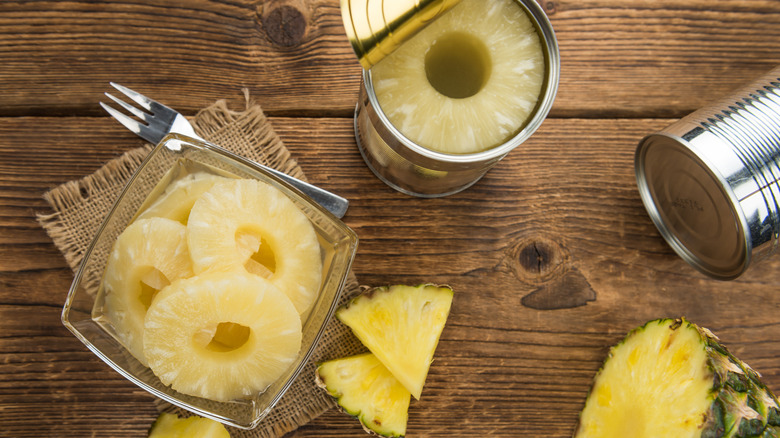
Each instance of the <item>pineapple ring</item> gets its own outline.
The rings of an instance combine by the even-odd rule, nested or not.
[[[239,179],[217,183],[202,195],[192,208],[188,224],[188,242],[195,273],[230,270],[240,266],[252,273],[257,273],[266,277],[291,299],[299,313],[304,316],[311,307],[319,292],[322,278],[322,265],[320,245],[311,221],[289,198],[276,188],[257,180]],[[254,252],[266,259],[259,263],[252,258]]]
[[[203,172],[195,172],[178,179],[168,186],[165,190],[150,206],[146,208],[139,214],[138,219],[142,219],[154,217],[163,217],[174,220],[186,225],[192,207],[198,198],[218,181],[222,181],[226,178],[214,174]]]
[[[534,26],[525,11],[514,0],[464,0],[430,24],[371,69],[374,90],[379,104],[391,123],[410,140],[424,147],[440,152],[458,154],[474,153],[501,144],[517,133],[534,109],[539,98],[545,76],[544,53]]]
[[[226,401],[255,394],[264,390],[292,365],[300,350],[302,338],[301,321],[297,311],[287,296],[262,277],[238,271],[205,274],[173,283],[160,294],[146,316],[144,336],[144,351],[151,369],[163,383],[182,393],[219,401]],[[226,325],[244,328],[219,335],[220,327]]]
[[[192,269],[186,242],[186,227],[178,222],[163,218],[151,218],[137,221],[126,228],[117,239],[107,264],[104,282],[105,294],[105,313],[113,326],[119,339],[123,342],[131,354],[143,364],[147,364],[143,354],[143,333],[144,317],[157,292],[165,287],[172,281],[192,275]]]

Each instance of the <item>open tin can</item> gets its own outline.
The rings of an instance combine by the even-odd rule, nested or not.
[[[358,147],[367,165],[379,179],[400,192],[419,197],[442,197],[462,191],[477,182],[483,175],[512,150],[529,138],[541,124],[551,109],[557,90],[560,72],[560,57],[556,38],[550,22],[541,7],[533,0],[515,0],[531,21],[537,34],[544,58],[544,76],[539,97],[529,115],[510,138],[495,147],[473,153],[446,153],[427,148],[415,142],[393,125],[378,101],[372,76],[372,67],[427,25],[456,5],[459,1],[447,0],[408,0],[391,2],[387,0],[342,0],[341,9],[348,36],[363,68],[361,88],[354,116],[355,134]]]
[[[635,163],[636,177],[641,198],[652,220],[671,247],[692,266],[711,277],[724,280],[737,278],[755,261],[763,259],[777,251],[780,228],[780,66],[725,99],[691,113],[662,131],[645,137],[636,150]]]

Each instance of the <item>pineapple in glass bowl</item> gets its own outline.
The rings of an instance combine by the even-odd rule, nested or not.
[[[61,316],[65,326],[101,359],[132,382],[161,399],[200,415],[240,428],[252,429],[269,413],[306,364],[333,313],[357,248],[357,235],[325,209],[252,162],[209,143],[171,133],[156,146],[128,182],[88,248],[73,281]],[[215,246],[203,222],[216,221],[213,228],[229,238],[229,245]],[[302,234],[306,249],[292,251],[278,235]],[[247,219],[246,211],[258,212],[258,196],[266,196],[264,223]],[[274,353],[260,351],[262,342],[277,342]],[[183,349],[166,351],[176,344],[164,341],[178,335]],[[232,374],[219,376],[211,369],[230,369]],[[278,215],[279,223],[276,227],[266,217]],[[262,356],[260,365],[248,358]],[[176,356],[182,365],[170,366]],[[290,279],[304,273],[298,282]],[[212,212],[222,209],[217,218]]]

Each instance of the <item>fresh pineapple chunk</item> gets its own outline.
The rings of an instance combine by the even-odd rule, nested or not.
[[[216,184],[204,193],[195,203],[190,213],[188,224],[188,242],[195,273],[230,270],[238,268],[266,277],[290,298],[301,315],[305,315],[312,306],[319,292],[322,279],[322,265],[320,245],[311,221],[289,198],[276,188],[257,180],[228,180]]]
[[[357,337],[416,399],[420,398],[423,386],[437,345],[450,311],[454,291],[448,287],[425,284],[416,287],[399,285],[373,289],[355,298],[337,311],[336,317],[350,328]]]
[[[332,396],[343,411],[357,418],[367,432],[387,437],[401,437],[405,435],[410,401],[410,393],[385,367],[372,353],[365,353],[360,355],[324,362],[317,367],[316,382]]]
[[[151,218],[136,221],[124,230],[115,243],[107,265],[104,281],[105,303],[105,313],[113,326],[119,339],[124,343],[130,353],[146,366],[147,362],[143,354],[143,328],[145,316],[156,294],[170,283],[178,279],[193,276],[192,267],[186,242],[185,226],[173,220],[162,218]]]
[[[664,319],[652,321],[630,332],[622,342],[612,348],[602,368],[597,375],[581,415],[575,438],[622,438],[626,437],[641,438],[673,437],[677,438],[762,437],[780,437],[780,409],[777,399],[761,381],[758,374],[726,350],[712,333],[684,319]]]
[[[210,419],[195,416],[186,418],[178,418],[175,414],[167,413],[162,413],[153,424],[149,432],[148,438],[230,438],[230,434],[224,426],[218,422]]]
[[[299,353],[302,339],[301,319],[290,299],[266,279],[241,271],[227,271],[200,275],[173,283],[160,294],[146,315],[144,335],[144,353],[151,369],[163,383],[182,393],[219,401],[226,401],[255,394],[264,390],[290,367]]]

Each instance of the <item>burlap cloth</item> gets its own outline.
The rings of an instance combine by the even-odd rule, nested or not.
[[[38,219],[75,273],[90,242],[124,185],[151,149],[151,144],[132,150],[107,163],[96,172],[79,180],[67,182],[44,194],[45,199],[53,209],[53,213],[38,215]],[[237,112],[228,109],[225,101],[219,101],[199,112],[191,121],[197,133],[204,138],[240,155],[305,180],[305,175],[275,132],[259,106],[250,101],[247,94],[245,110]],[[298,378],[269,415],[252,431],[230,428],[231,435],[239,437],[277,437],[294,430],[334,406],[332,399],[314,384],[315,362],[354,354],[364,350],[348,329],[334,318],[330,322],[311,359]],[[359,293],[361,287],[351,272],[340,299],[341,303]],[[160,400],[155,401],[159,410],[176,412],[182,415],[187,414]]]

